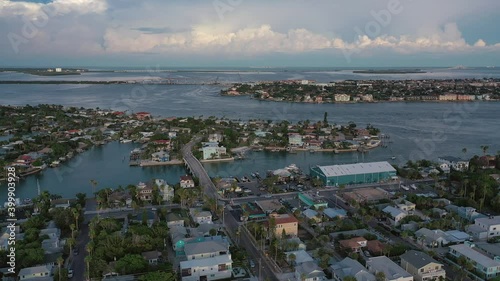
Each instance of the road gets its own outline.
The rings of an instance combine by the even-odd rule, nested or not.
[[[271,262],[267,262],[267,257],[260,251],[254,246],[252,239],[249,234],[245,231],[243,231],[243,225],[240,232],[239,244],[247,250],[249,257],[255,261],[256,265],[259,265],[259,261],[261,261],[260,264],[261,268],[260,273],[259,280],[272,280],[279,281],[271,267]],[[240,225],[236,219],[229,211],[225,210],[225,224],[227,231],[229,231],[233,234],[232,237],[235,237],[235,230],[237,230]],[[259,274],[259,270],[257,267],[257,274]]]
[[[85,247],[90,241],[89,233],[89,229],[86,218],[85,221],[79,225],[80,229],[79,234],[77,238],[77,244],[75,248],[79,250],[79,254],[73,257],[72,265],[71,267],[74,272],[74,277],[70,280],[86,280],[85,270],[86,268],[85,261],[85,257],[87,254]]]

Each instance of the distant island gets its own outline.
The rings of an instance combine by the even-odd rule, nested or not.
[[[411,74],[428,73],[425,71],[423,71],[419,69],[388,69],[376,70],[371,69],[367,70],[357,70],[353,71],[353,73],[360,74]]]
[[[33,75],[44,76],[55,76],[76,75],[80,75],[84,72],[88,72],[88,70],[86,69],[74,69],[52,68],[42,68],[44,69],[38,68],[0,68],[0,72],[16,72]]]

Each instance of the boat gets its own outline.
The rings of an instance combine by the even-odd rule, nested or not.
[[[255,178],[256,176],[256,174],[255,173],[251,173],[251,177]]]
[[[397,158],[394,156],[392,156],[391,159],[394,160]]]
[[[50,165],[50,167],[58,167],[60,164],[60,162],[58,161],[53,161]]]
[[[124,139],[119,142],[124,143],[130,143],[133,141],[128,139]]]

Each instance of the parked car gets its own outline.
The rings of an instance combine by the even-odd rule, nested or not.
[[[72,269],[68,269],[68,278],[72,278],[73,277],[74,273]]]
[[[250,267],[253,268],[255,267],[255,264],[253,260],[250,260],[249,264],[250,262]]]
[[[74,256],[77,256],[79,253],[78,247],[77,249],[76,247],[73,251]]]

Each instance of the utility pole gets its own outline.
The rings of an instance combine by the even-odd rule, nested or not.
[[[259,280],[262,280],[261,272],[262,268],[261,261],[262,258],[259,258]]]

